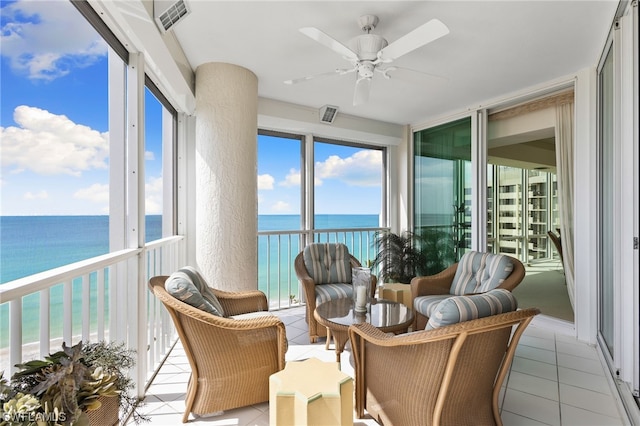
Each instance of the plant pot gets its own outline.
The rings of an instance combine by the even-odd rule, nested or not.
[[[90,426],[117,426],[119,423],[119,397],[108,397],[102,396],[97,399],[102,403],[100,408],[96,410],[86,411]]]

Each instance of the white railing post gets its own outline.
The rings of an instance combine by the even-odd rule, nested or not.
[[[72,285],[73,280],[66,280],[63,285],[63,340],[68,347],[73,345],[72,339],[73,315],[72,298],[73,294],[72,291],[73,283]]]
[[[40,328],[39,332],[40,340],[40,356],[43,358],[50,353],[50,288],[45,289],[40,291],[40,304],[39,308],[40,312]]]
[[[10,354],[9,358],[10,362],[10,370],[12,373],[18,370],[14,366],[22,361],[22,298],[11,300],[9,307],[10,313],[9,321],[10,335]]]
[[[111,300],[113,309],[112,312],[115,318],[115,332],[112,340],[118,342],[127,342],[127,335],[126,331],[127,327],[127,316],[128,312],[126,303],[124,303],[129,296],[127,292],[128,262],[124,262],[117,267],[115,271],[114,278],[115,298]]]
[[[148,295],[146,280],[146,260],[145,251],[143,250],[138,257],[137,280],[135,280],[137,292],[135,299],[136,303],[136,311],[137,315],[132,318],[136,318],[137,332],[136,330],[137,339],[135,340],[137,348],[137,364],[138,368],[137,373],[137,394],[139,398],[144,398],[145,387],[147,375],[148,352],[149,344],[147,329],[149,327],[147,311],[147,293]]]
[[[97,310],[97,340],[101,341],[105,340],[105,299],[106,295],[105,288],[105,269],[103,268],[97,271],[96,281],[97,291],[96,312]]]
[[[90,274],[86,274],[82,276],[82,304],[81,308],[82,316],[82,341],[87,343],[90,339],[90,302],[91,298],[90,285]]]

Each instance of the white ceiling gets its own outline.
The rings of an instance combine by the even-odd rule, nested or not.
[[[224,62],[243,66],[256,74],[259,82],[259,96],[316,108],[327,104],[339,106],[341,113],[401,124],[412,124],[447,112],[476,107],[482,102],[568,76],[579,70],[596,64],[618,4],[618,0],[598,1],[287,1],[221,1],[185,0],[193,12],[172,28],[193,70],[206,62]],[[390,43],[431,19],[437,18],[448,26],[451,33],[394,61],[394,65],[443,76],[446,80],[410,73],[386,81],[379,72],[374,76],[369,103],[359,106],[352,106],[355,73],[318,79],[294,85],[285,85],[282,81],[349,67],[350,63],[333,51],[300,33],[299,28],[312,25],[345,44],[361,32],[356,20],[363,14],[376,14],[380,21],[374,32],[384,37]]]

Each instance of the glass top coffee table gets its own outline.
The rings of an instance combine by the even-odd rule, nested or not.
[[[327,328],[327,343],[332,335],[333,336],[337,362],[340,362],[340,356],[348,339],[348,327],[352,325],[366,322],[371,324],[383,331],[397,333],[406,332],[413,321],[414,316],[412,310],[402,303],[385,300],[373,300],[370,306],[370,311],[365,313],[356,312],[353,308],[353,302],[351,298],[344,298],[324,302],[317,306],[314,315],[317,322]]]

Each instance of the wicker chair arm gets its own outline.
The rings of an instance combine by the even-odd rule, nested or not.
[[[237,292],[230,292],[212,288],[211,290],[218,299],[224,310],[226,316],[230,316],[253,312],[264,311],[268,311],[268,304],[266,296],[262,291],[256,290]]]
[[[418,277],[413,278],[410,283],[412,295],[412,299],[421,296],[443,294],[448,294],[457,268],[457,263],[450,266],[446,269],[435,275]]]
[[[514,267],[512,273],[496,288],[502,288],[511,291],[522,281],[525,276],[526,271],[524,266],[521,261],[515,258],[511,258]]]
[[[258,316],[253,318],[239,319],[229,318],[217,316],[201,310],[186,304],[183,304],[187,306],[180,307],[179,309],[186,314],[204,323],[206,323],[216,327],[232,330],[255,329],[266,328],[276,326],[283,324],[279,318],[273,315]],[[179,303],[183,302],[177,301]]]
[[[294,266],[296,274],[302,286],[305,293],[305,299],[308,304],[311,300],[315,306],[315,281],[309,274],[304,263],[303,252],[300,252],[296,257],[294,262]]]
[[[357,342],[361,339],[379,347],[387,347],[408,346],[440,340],[448,339],[456,336],[458,333],[450,331],[440,331],[446,327],[434,330],[414,332],[396,335],[392,333],[386,333],[381,331],[371,324],[365,323],[350,326],[349,333],[352,346],[357,346]]]
[[[236,319],[217,316],[201,310],[181,301],[170,295],[165,291],[154,291],[155,295],[167,306],[173,309],[181,312],[200,321],[220,328],[241,330],[244,329],[254,329],[274,327],[284,326],[282,322],[278,317],[267,315],[244,319]],[[163,282],[168,277],[157,277]],[[241,313],[253,312],[257,312],[254,310]],[[228,300],[239,300],[237,299],[225,299]],[[259,292],[264,297],[264,293]],[[256,299],[250,297],[249,300]],[[250,293],[257,293],[252,291]]]
[[[527,318],[532,318],[541,312],[536,308],[528,308],[507,313],[485,317],[480,319],[458,323],[431,330],[424,330],[398,335],[383,332],[374,326],[368,323],[359,324],[350,326],[349,333],[352,343],[357,339],[360,338],[378,346],[403,346],[424,343],[433,342],[441,340],[450,339],[462,333],[477,333],[506,324],[511,323],[515,324]]]

